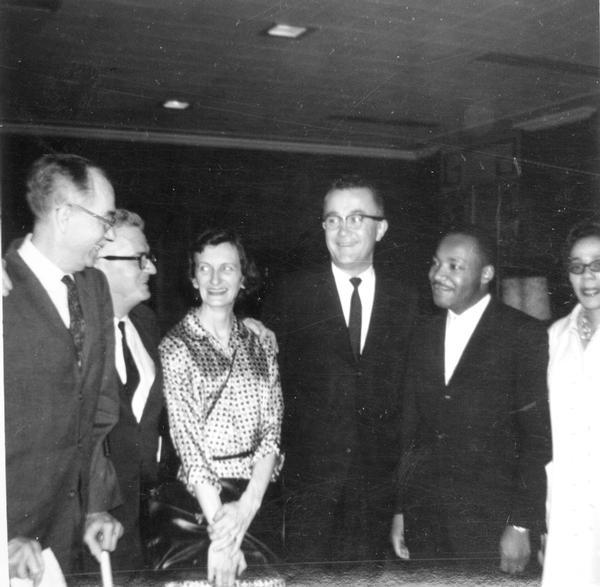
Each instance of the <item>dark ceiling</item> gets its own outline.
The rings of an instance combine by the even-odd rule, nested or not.
[[[120,136],[179,143],[366,154],[414,158],[446,145],[459,144],[471,135],[550,115],[566,116],[597,109],[600,92],[598,0],[223,0],[2,0],[0,12],[2,27],[2,114],[4,130],[75,133],[85,136]],[[264,32],[274,22],[312,27],[310,32],[296,41],[268,37]],[[186,111],[166,111],[160,104],[170,98],[188,101],[192,106]]]

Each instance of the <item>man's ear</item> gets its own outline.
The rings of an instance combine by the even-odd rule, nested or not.
[[[62,233],[66,232],[68,224],[72,211],[71,206],[64,204],[56,207],[54,211],[54,219],[59,229]]]
[[[386,232],[388,228],[388,223],[385,219],[378,222],[378,225],[376,237],[376,241],[378,242],[382,239]]]
[[[495,274],[495,270],[493,265],[487,265],[483,267],[481,276],[481,280],[482,284],[487,284],[493,280]]]

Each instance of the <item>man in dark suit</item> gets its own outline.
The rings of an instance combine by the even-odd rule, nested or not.
[[[290,560],[355,560],[385,557],[387,528],[393,505],[392,474],[398,454],[403,377],[408,337],[416,310],[416,294],[397,280],[390,279],[372,267],[375,244],[383,238],[388,227],[382,199],[373,185],[356,176],[336,180],[324,198],[323,229],[332,264],[317,273],[304,272],[287,276],[265,302],[264,323],[275,331],[280,347],[280,360],[285,409],[283,436],[286,459],[284,470],[285,498],[285,541]]]
[[[145,564],[140,535],[140,512],[144,510],[144,498],[148,496],[148,491],[157,484],[159,439],[164,421],[164,403],[162,387],[162,374],[158,353],[160,333],[154,312],[143,302],[150,298],[148,279],[156,273],[156,266],[144,233],[144,222],[137,214],[120,209],[115,213],[114,238],[102,248],[95,266],[106,275],[113,303],[116,346],[115,358],[120,381],[119,421],[110,433],[108,439],[110,455],[115,467],[124,503],[110,511],[124,525],[124,533],[112,558],[113,567],[120,570],[144,568]]]
[[[12,283],[12,293],[3,299],[4,331],[4,373],[8,547],[10,575],[39,580],[43,572],[42,548],[51,547],[64,572],[74,571],[79,560],[82,535],[95,558],[99,558],[102,550],[113,550],[123,527],[106,511],[117,503],[114,471],[102,452],[102,441],[118,418],[118,392],[113,354],[114,342],[111,301],[106,282],[101,273],[91,268],[99,247],[113,236],[114,191],[104,172],[85,159],[72,155],[47,155],[35,163],[28,177],[27,200],[35,218],[33,232],[6,254],[6,271]]]
[[[397,555],[407,559],[409,554],[404,541],[404,523],[407,527],[407,543],[413,550],[439,556],[495,558],[500,554],[502,570],[512,573],[522,572],[530,557],[530,530],[540,530],[544,519],[545,477],[544,466],[550,459],[550,441],[546,384],[547,336],[543,323],[491,298],[488,289],[494,276],[493,245],[482,230],[472,225],[454,229],[440,240],[429,274],[434,303],[447,312],[429,319],[419,326],[412,341],[406,384],[403,423],[404,453],[400,468],[400,497],[392,529],[392,542]]]

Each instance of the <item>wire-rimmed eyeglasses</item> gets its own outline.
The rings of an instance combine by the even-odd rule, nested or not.
[[[323,220],[322,225],[325,230],[338,230],[341,226],[345,226],[347,229],[354,230],[360,229],[362,226],[365,218],[377,221],[382,221],[386,218],[382,216],[378,216],[361,213],[353,213],[344,217],[334,214],[327,215]]]
[[[99,259],[105,259],[109,261],[132,260],[137,261],[140,269],[143,270],[148,267],[149,263],[156,265],[157,259],[153,254],[149,253],[141,253],[140,255],[130,256],[120,256],[114,255],[100,256]]]
[[[102,216],[95,213],[85,207],[80,205],[76,203],[67,203],[68,206],[77,208],[78,209],[93,217],[97,220],[103,225],[105,232],[107,232],[115,226],[117,220],[115,214],[111,213],[107,216]]]

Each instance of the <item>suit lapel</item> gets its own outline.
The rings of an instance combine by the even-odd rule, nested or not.
[[[363,360],[368,359],[371,355],[376,356],[379,354],[379,349],[384,348],[388,343],[387,339],[390,332],[388,327],[390,306],[390,294],[385,280],[376,275],[375,286],[372,311],[368,330],[361,358]]]
[[[431,364],[434,369],[434,375],[439,382],[442,388],[446,388],[446,370],[445,355],[446,333],[446,311],[442,315],[436,316],[433,322],[432,336],[430,345],[431,353]]]
[[[317,316],[322,315],[327,324],[333,347],[342,355],[347,362],[354,363],[356,362],[351,349],[350,341],[341,303],[332,271],[330,270],[323,274],[319,286],[319,292],[316,299],[321,311],[316,313]]]
[[[149,407],[156,399],[160,399],[159,393],[162,388],[161,380],[160,379],[161,375],[157,341],[153,341],[150,333],[144,320],[139,319],[134,309],[128,316],[139,335],[144,347],[154,364],[155,370],[155,376],[146,400],[140,421],[140,425],[149,412]],[[133,420],[137,422],[130,404],[129,405]]]
[[[18,278],[22,279],[25,283],[23,295],[30,298],[31,301],[26,306],[35,309],[40,315],[40,324],[46,325],[51,331],[55,332],[55,336],[62,338],[65,343],[73,345],[72,337],[68,329],[65,325],[55,305],[41,283],[16,251],[11,251],[6,255],[7,261],[11,261]]]
[[[448,384],[449,386],[463,375],[463,370],[466,374],[471,371],[471,365],[475,364],[479,360],[478,356],[483,349],[487,348],[488,344],[486,341],[495,328],[493,328],[495,309],[495,305],[493,300],[491,300],[480,319],[468,342],[456,367],[452,377]]]

